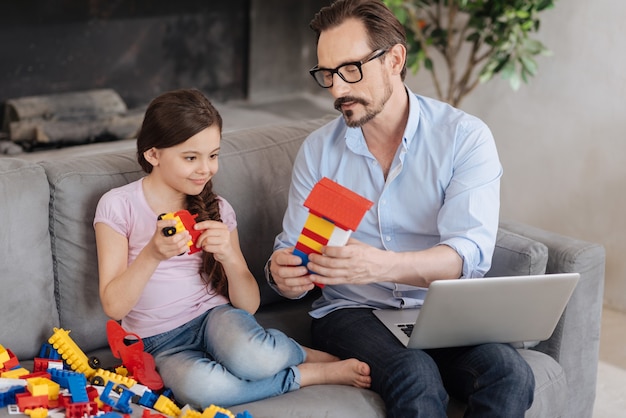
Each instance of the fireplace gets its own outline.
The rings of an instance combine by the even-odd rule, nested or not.
[[[130,109],[146,105],[155,96],[165,91],[185,87],[196,87],[217,102],[255,98],[268,95],[281,95],[314,88],[306,70],[315,63],[314,42],[308,23],[316,11],[330,0],[92,0],[22,0],[1,3],[0,11],[0,120],[5,113],[4,106],[6,100],[28,96],[52,95],[110,88],[118,93]]]
[[[2,3],[0,15],[0,37],[2,45],[0,59],[0,101],[15,97],[104,88],[114,88],[130,106],[142,104],[162,91],[187,86],[197,87],[217,99],[244,98],[247,93],[249,10],[249,0],[210,1],[197,0],[21,0]]]

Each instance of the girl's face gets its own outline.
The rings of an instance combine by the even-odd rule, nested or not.
[[[146,158],[154,167],[152,173],[157,175],[166,185],[178,192],[188,195],[199,195],[209,180],[218,172],[218,158],[221,137],[219,127],[212,125],[181,143],[172,147],[160,149],[153,148],[145,152]]]

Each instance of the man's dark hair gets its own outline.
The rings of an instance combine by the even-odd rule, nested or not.
[[[322,32],[326,30],[337,26],[352,18],[359,20],[363,23],[368,34],[368,43],[373,50],[389,48],[397,44],[402,44],[406,49],[406,33],[403,26],[381,0],[337,0],[330,5],[322,8],[314,17],[309,26],[316,34],[317,43]],[[403,81],[406,75],[406,64],[400,73]]]

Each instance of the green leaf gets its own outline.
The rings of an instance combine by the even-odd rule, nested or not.
[[[431,59],[429,58],[425,58],[424,61],[424,66],[427,70],[432,71],[433,71],[433,63]]]
[[[528,56],[520,56],[519,61],[522,66],[523,70],[524,70],[529,74],[532,76],[535,76],[537,72],[537,64],[535,60]]]

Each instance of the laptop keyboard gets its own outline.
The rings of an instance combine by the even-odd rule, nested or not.
[[[409,337],[410,337],[413,330],[414,324],[397,324],[398,327]]]

